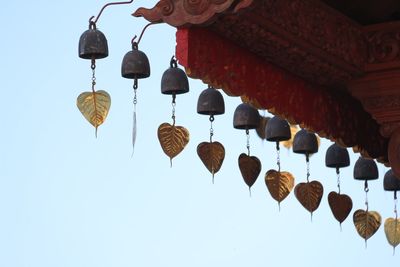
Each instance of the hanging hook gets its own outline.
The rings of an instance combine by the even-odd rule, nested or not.
[[[143,28],[138,40],[137,44],[139,45],[140,42],[145,32],[149,26],[156,24],[156,22],[151,22],[149,23]]]
[[[170,67],[173,68],[177,68],[177,61],[175,57],[175,55],[173,55],[170,61]]]
[[[156,22],[152,22],[150,23],[149,23],[143,28],[141,33],[137,42],[135,40],[137,39],[137,35],[134,36],[131,41],[132,47],[132,49],[137,50],[138,50],[138,46],[141,41],[142,37],[143,37],[144,33],[148,27],[154,24],[158,24]]]
[[[102,14],[106,7],[107,8],[108,6],[115,5],[119,5],[130,4],[135,0],[130,0],[132,1],[118,2],[111,2],[104,5],[101,9],[98,15],[96,16],[98,17],[92,16],[89,20],[90,26],[92,23],[95,24],[96,24]],[[93,21],[93,20],[95,17],[96,19]]]

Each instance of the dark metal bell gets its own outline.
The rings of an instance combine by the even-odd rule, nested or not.
[[[245,130],[253,129],[257,128],[260,122],[260,116],[258,110],[246,103],[241,103],[236,109],[234,113],[233,124],[234,128],[239,129],[247,129]]]
[[[164,73],[162,77],[161,84],[161,91],[163,94],[174,95],[186,93],[189,91],[189,84],[188,79],[185,72],[181,69],[177,67],[177,63],[173,56],[171,60],[170,67]]]
[[[97,30],[95,24],[91,23],[88,30],[83,33],[80,38],[79,43],[79,57],[85,59],[99,59],[104,58],[108,56],[108,45],[107,40],[105,36],[101,31]]]
[[[130,79],[141,79],[146,78],[150,76],[150,66],[149,61],[145,53],[139,50],[136,43],[134,43],[131,51],[125,54],[122,62],[121,69],[121,73],[122,77]]]
[[[359,180],[373,180],[378,179],[379,176],[378,171],[377,165],[374,160],[360,157],[356,162],[354,167],[354,171],[353,173],[354,179]]]
[[[347,167],[350,165],[350,161],[349,154],[346,148],[344,148],[335,143],[330,146],[326,152],[325,161],[325,165],[330,168],[340,168]]]
[[[198,99],[197,108],[197,113],[204,115],[220,115],[225,113],[225,106],[223,97],[221,93],[217,90],[211,87],[205,89],[200,95]]]
[[[294,137],[293,142],[293,152],[296,153],[308,155],[311,154],[318,152],[318,143],[317,138],[315,134],[304,129],[299,130]]]
[[[266,140],[274,142],[277,142],[289,140],[291,137],[291,132],[289,123],[284,119],[281,118],[277,116],[272,117],[274,118],[269,119],[266,125],[265,131],[266,135]]]
[[[388,171],[387,171],[384,177],[384,190],[389,191],[400,191],[400,179],[396,177],[391,169]]]

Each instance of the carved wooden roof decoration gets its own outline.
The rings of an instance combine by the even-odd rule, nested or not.
[[[265,108],[294,122],[301,124],[318,133],[366,155],[390,163],[395,173],[400,177],[400,20],[400,0],[365,1],[309,0],[161,0],[153,9],[139,9],[132,15],[141,16],[152,22],[165,22],[178,28],[177,41],[177,57],[191,77],[200,79],[224,90],[229,94],[245,96],[260,108]]]
[[[135,16],[142,16],[151,22],[165,22],[176,27],[187,25],[196,25],[209,24],[219,13],[235,13],[251,5],[254,0],[242,0],[238,1],[232,0],[160,0],[153,9],[140,8],[132,14]]]

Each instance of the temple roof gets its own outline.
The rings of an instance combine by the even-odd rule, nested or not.
[[[397,156],[397,149],[392,149],[388,156],[388,142],[393,133],[398,130],[400,135],[400,36],[400,23],[399,18],[400,4],[398,0],[367,1],[363,0],[346,1],[330,0],[265,0],[261,1],[247,0],[161,0],[153,9],[140,8],[132,15],[141,16],[152,22],[165,22],[181,30],[184,28],[190,31],[179,35],[181,39],[177,40],[177,55],[192,77],[221,86],[228,94],[235,91],[235,95],[240,95],[262,108],[267,109],[345,146],[352,147],[366,156],[373,157],[385,162]],[[257,89],[244,86],[241,90],[231,90],[235,85],[214,75],[211,70],[219,72],[214,68],[208,68],[197,63],[203,59],[197,56],[190,49],[204,53],[203,58],[208,56],[197,43],[203,43],[199,36],[209,38],[207,45],[218,45],[222,48],[239,53],[246,63],[259,65],[259,73],[271,79]],[[279,88],[269,84],[283,84],[287,90],[299,90],[297,97],[307,97],[325,107],[322,113],[316,108],[305,113],[288,105],[276,105],[279,101],[265,98]],[[225,60],[227,67],[235,55],[228,53],[215,53],[214,57],[221,55],[216,62]],[[324,119],[321,114],[329,116],[331,120],[322,125],[320,121]],[[233,66],[234,75],[241,71]],[[306,105],[307,101],[303,98],[302,103]],[[195,27],[203,30],[196,31]]]

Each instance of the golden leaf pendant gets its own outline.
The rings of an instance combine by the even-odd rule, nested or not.
[[[379,213],[374,211],[365,211],[360,209],[356,211],[355,211],[353,215],[353,221],[356,229],[359,235],[365,239],[365,241],[375,234],[376,232],[379,228],[381,224],[381,217]]]
[[[385,222],[384,227],[385,233],[388,241],[391,246],[393,246],[393,249],[400,244],[400,219],[388,218]]]
[[[336,219],[340,224],[347,218],[350,213],[352,209],[353,205],[351,198],[347,195],[343,194],[339,194],[335,192],[330,192],[328,196],[328,202],[331,210],[333,214]]]
[[[206,167],[211,173],[214,179],[214,174],[218,172],[220,169],[224,160],[225,155],[225,151],[224,147],[221,143],[217,142],[203,142],[198,145],[197,149],[197,153],[203,163]]]
[[[250,188],[256,181],[261,171],[262,166],[260,161],[257,157],[253,156],[249,156],[243,153],[239,156],[238,161],[239,167],[243,178],[245,182],[248,186]]]
[[[294,182],[295,180],[292,174],[288,172],[279,172],[275,170],[270,170],[266,173],[265,178],[265,182],[268,189],[272,197],[277,201],[279,205],[281,201],[282,201],[289,195],[292,190],[294,186]]]
[[[172,159],[182,152],[182,151],[188,143],[190,137],[189,133],[187,129],[181,126],[172,125],[168,123],[164,123],[159,126],[158,131],[158,138],[161,146],[165,154],[169,157],[171,162],[172,167]]]
[[[323,187],[321,183],[317,181],[313,181],[311,182],[304,183],[300,183],[295,187],[294,191],[295,195],[298,200],[302,205],[305,208],[312,214],[319,206],[323,195]]]
[[[79,95],[77,99],[77,106],[80,111],[87,120],[95,127],[96,131],[96,137],[97,135],[97,127],[103,124],[108,114],[111,104],[111,99],[109,94],[103,90],[94,92],[85,92]]]

